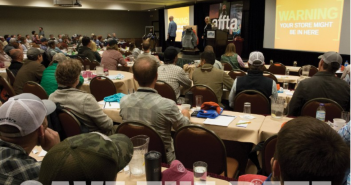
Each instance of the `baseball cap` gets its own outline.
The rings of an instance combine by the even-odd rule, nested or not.
[[[176,181],[176,185],[180,185],[180,182],[191,182],[191,184],[194,184],[194,177],[193,172],[188,171],[179,160],[174,160],[168,169],[162,172],[162,185],[165,185],[165,181],[166,182]]]
[[[63,53],[57,53],[53,56],[52,61],[54,61],[61,62],[68,59]]]
[[[253,65],[257,65],[257,64],[253,64],[254,61],[259,61],[262,63],[258,65],[260,66],[261,65],[263,65],[265,64],[264,58],[264,54],[263,56],[262,52],[256,51],[252,52],[251,52],[249,56],[249,64]]]
[[[322,59],[325,63],[330,64],[333,62],[336,62],[340,64],[341,66],[342,62],[342,58],[340,54],[336,52],[332,51],[331,51],[324,53],[325,54],[319,56],[318,59]]]
[[[33,48],[30,48],[27,52],[27,57],[28,55],[33,56],[37,56],[44,53],[45,51],[44,50],[32,47]]]
[[[112,46],[117,44],[117,41],[112,39],[113,40],[109,40],[108,42],[109,46]]]
[[[43,38],[42,39],[41,37],[40,42],[46,42],[47,40],[45,37]]]
[[[167,61],[173,61],[175,59],[179,52],[179,49],[175,47],[171,46],[167,48],[166,49],[164,52],[164,59],[165,63]]]
[[[92,132],[69,137],[49,150],[42,162],[38,180],[45,185],[47,184],[51,185],[51,181],[115,181],[117,173],[125,167],[130,161],[133,155],[133,145],[129,137],[122,134],[116,134],[109,136],[96,132]]]
[[[41,126],[46,116],[53,112],[56,108],[55,103],[49,100],[42,100],[38,97],[30,93],[25,93],[9,98],[8,101],[3,104],[0,108],[0,125],[7,125],[16,127],[19,131],[19,133],[6,133],[0,130],[0,135],[8,137],[22,137],[27,135],[33,132]]]

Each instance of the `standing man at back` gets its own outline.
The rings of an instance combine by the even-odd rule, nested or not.
[[[203,52],[200,57],[201,61],[199,66],[202,66],[200,67],[195,69],[192,78],[194,85],[205,85],[211,88],[214,92],[215,93],[218,100],[218,104],[222,107],[224,107],[222,103],[221,103],[223,91],[223,84],[227,89],[231,89],[233,84],[233,79],[225,72],[219,69],[212,67],[215,62],[215,54],[212,52]]]
[[[319,71],[313,77],[304,80],[299,83],[289,104],[289,115],[294,116],[298,116],[301,114],[301,110],[305,103],[312,99],[317,98],[327,98],[335,101],[346,111],[350,111],[350,87],[348,83],[335,76],[335,72],[339,69],[342,62],[342,58],[340,54],[336,52],[331,51],[325,53],[317,58],[321,59],[320,60],[319,65]]]
[[[175,41],[177,28],[177,24],[172,20],[174,19],[173,16],[170,16],[169,19],[170,23],[169,21],[168,31],[167,42],[168,40],[168,45],[175,46]]]
[[[184,109],[180,112],[178,107],[175,102],[169,99],[161,97],[154,88],[157,80],[158,74],[157,72],[158,68],[156,61],[146,55],[145,57],[138,58],[133,67],[134,78],[140,86],[136,92],[125,96],[121,99],[120,104],[121,109],[120,112],[123,122],[135,121],[144,123],[154,128],[161,136],[165,145],[167,161],[169,163],[175,159],[175,155],[172,137],[171,136],[171,129],[177,130],[179,127],[190,124],[190,115],[189,111]]]

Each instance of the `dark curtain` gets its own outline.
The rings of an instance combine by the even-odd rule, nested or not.
[[[248,40],[248,45],[249,53],[253,51],[262,51],[263,46],[264,30],[265,9],[265,0],[250,0],[249,18],[248,33],[248,38],[244,38]]]
[[[209,9],[211,4],[207,3],[198,3],[194,5],[194,25],[197,25],[197,35],[199,39],[199,43],[198,48],[201,50],[203,50],[203,41],[201,38],[203,34],[204,30],[205,24],[204,20],[206,16],[209,16]]]
[[[165,26],[164,13],[164,9],[160,9],[158,10],[159,20],[159,46],[162,46],[162,50],[164,51],[166,47],[165,36]]]

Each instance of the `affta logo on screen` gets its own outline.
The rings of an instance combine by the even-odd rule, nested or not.
[[[252,179],[249,181],[230,181],[228,185],[253,185],[262,184],[263,182],[262,180],[258,179]],[[93,181],[92,180],[91,185],[125,185],[125,181]],[[137,185],[161,185],[164,183],[161,181],[137,181]],[[311,183],[308,181],[284,181],[284,184],[297,185],[308,185]],[[216,181],[197,181],[193,183],[196,185],[216,185]],[[39,182],[34,180],[29,180],[31,181],[26,181],[20,184],[23,185],[41,185],[43,184]],[[330,185],[333,184],[329,181],[312,181],[312,185]],[[52,181],[52,185],[70,185],[70,181]],[[280,185],[280,181],[268,181],[263,183],[265,183],[265,185]],[[74,181],[73,185],[86,185],[86,182],[82,181]],[[180,181],[180,185],[192,185],[192,181]],[[176,181],[166,181],[165,180],[164,185],[171,185],[176,184]],[[223,184],[223,182],[221,182],[217,184]]]
[[[212,22],[214,25],[215,28],[216,26],[219,30],[230,29],[237,29],[238,25],[237,24],[237,18],[234,18],[230,19],[228,15],[224,15],[223,17],[222,15],[217,19],[213,19]]]

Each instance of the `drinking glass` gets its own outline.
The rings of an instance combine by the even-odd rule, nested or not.
[[[284,90],[288,90],[289,84],[286,82],[283,83],[283,88]]]
[[[347,124],[350,120],[350,113],[346,111],[342,111],[341,115],[341,119],[344,119],[346,122]]]
[[[203,102],[203,96],[201,95],[197,95],[195,96],[196,102],[196,109],[198,112],[201,108],[201,106]]]
[[[309,72],[311,67],[310,65],[305,65],[307,66],[303,66],[302,69],[302,76],[307,76],[305,77],[309,76]]]
[[[244,113],[247,114],[251,114],[251,103],[249,102],[245,102],[244,105]]]
[[[90,71],[90,65],[86,65],[85,67],[86,71]]]
[[[207,164],[206,162],[198,161],[194,163],[193,166],[194,178],[194,182],[201,181],[206,181],[207,173]]]

